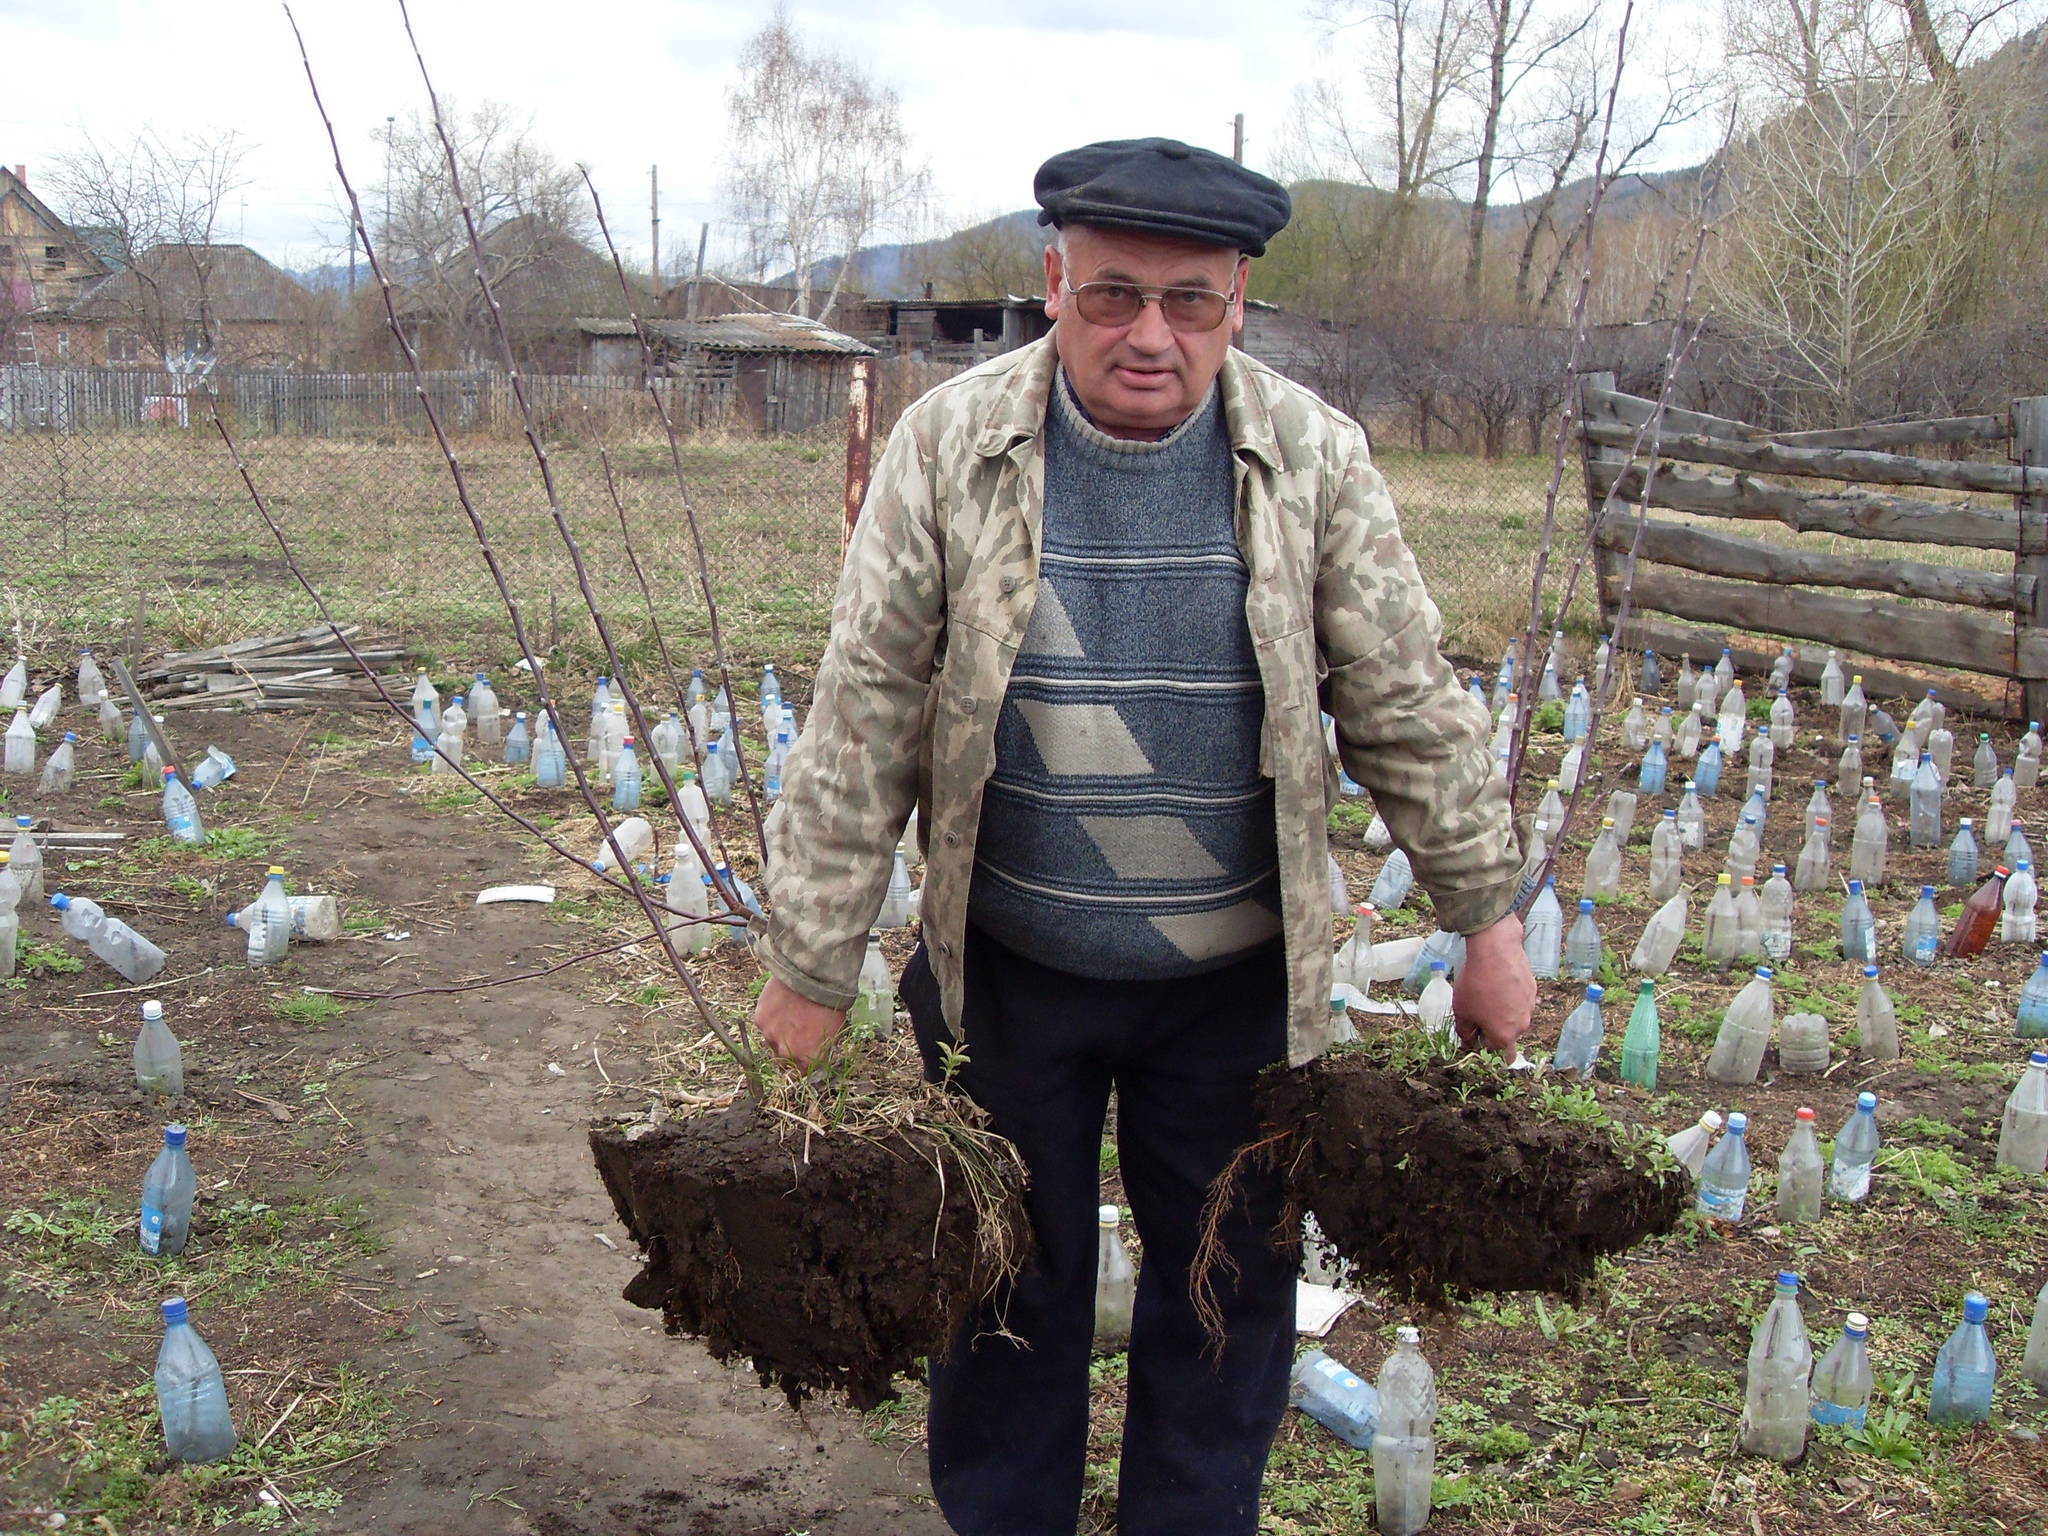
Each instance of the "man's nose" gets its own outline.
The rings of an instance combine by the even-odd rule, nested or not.
[[[1126,340],[1135,348],[1150,355],[1170,351],[1175,346],[1175,335],[1165,320],[1161,303],[1156,300],[1149,300],[1142,305],[1140,313],[1126,334]]]

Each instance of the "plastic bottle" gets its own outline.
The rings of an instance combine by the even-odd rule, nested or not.
[[[440,733],[438,711],[416,703],[414,707],[414,727],[409,744],[410,761],[417,766],[430,766],[434,755],[433,747]]]
[[[763,771],[763,793],[771,803],[780,800],[790,747],[788,732],[778,731],[775,737],[775,743],[764,762]]]
[[[729,756],[721,750],[722,742],[712,741],[706,745],[701,777],[702,788],[711,804],[724,806],[730,803],[735,777]]]
[[[1299,1357],[1290,1373],[1289,1402],[1356,1449],[1370,1451],[1378,1425],[1379,1408],[1377,1390],[1318,1348]]]
[[[1332,916],[1346,916],[1351,910],[1350,896],[1343,872],[1332,853],[1326,853],[1326,876],[1328,897]]]
[[[1929,1424],[1961,1424],[1985,1422],[1989,1418],[1997,1367],[1985,1328],[1989,1304],[1982,1294],[1971,1290],[1965,1295],[1962,1322],[1938,1351],[1930,1383],[1927,1415]]]
[[[1631,707],[1624,716],[1621,727],[1621,742],[1624,750],[1633,753],[1643,753],[1649,744],[1649,721],[1640,696],[1631,702]]]
[[[715,867],[712,884],[715,906],[725,917],[726,936],[729,943],[744,947],[747,933],[746,914],[760,915],[762,910],[759,900],[748,883],[734,875],[725,863],[719,862]],[[733,890],[740,900],[742,912],[735,915],[721,893],[727,889]]]
[[[1676,812],[1676,825],[1684,847],[1697,850],[1703,846],[1704,814],[1694,783],[1689,781],[1685,787],[1685,794]]]
[[[165,823],[173,840],[186,846],[203,846],[206,839],[195,798],[179,779],[175,768],[167,766],[162,770],[162,811]]]
[[[1344,999],[1347,1004],[1366,1001],[1373,978],[1373,931],[1377,917],[1375,909],[1367,903],[1357,908],[1356,922],[1351,933],[1337,951],[1333,961],[1333,989],[1349,992]],[[1529,930],[1525,923],[1525,953],[1529,940]]]
[[[1582,678],[1574,682],[1571,693],[1566,701],[1562,726],[1563,738],[1567,744],[1579,742],[1585,738],[1590,720],[1591,704]]]
[[[146,724],[141,713],[131,713],[126,734],[126,744],[128,759],[131,763],[143,761],[151,745]]]
[[[1861,802],[1857,816],[1852,841],[1849,873],[1852,879],[1870,886],[1883,884],[1888,834],[1881,806],[1874,794]]]
[[[440,716],[440,695],[423,669],[418,675],[409,700],[416,717],[422,704],[429,710],[432,726],[430,735],[438,735]]]
[[[101,698],[98,707],[98,723],[103,740],[113,743],[124,742],[126,729],[120,711],[111,696]]]
[[[1824,708],[1839,708],[1844,694],[1844,677],[1836,652],[1831,649],[1820,677],[1821,702]]]
[[[1708,741],[1700,753],[1689,790],[1695,790],[1703,799],[1717,796],[1723,768],[1721,739],[1717,736]]]
[[[1599,972],[1602,955],[1602,941],[1593,914],[1593,903],[1590,898],[1581,898],[1578,907],[1578,914],[1567,933],[1564,948],[1564,968],[1567,979],[1580,982],[1592,981]]]
[[[75,733],[67,732],[46,761],[40,783],[40,792],[46,795],[59,795],[68,793],[72,789],[75,779],[75,746],[77,739]]]
[[[2038,784],[2042,755],[2042,744],[2039,722],[2030,722],[2028,731],[2019,744],[2012,770],[2017,788],[2033,788]]]
[[[1939,846],[1942,840],[1942,783],[1935,769],[1931,754],[1922,753],[1911,784],[1909,820],[1909,843],[1915,848],[1931,848]]]
[[[1429,963],[1434,960],[1442,960],[1448,978],[1455,977],[1465,958],[1466,942],[1463,935],[1436,928],[1425,938],[1402,981],[1402,990],[1406,996],[1419,998],[1429,978]]]
[[[1835,1140],[1828,1192],[1832,1198],[1853,1203],[1862,1201],[1869,1192],[1872,1165],[1881,1142],[1875,1118],[1876,1094],[1867,1091],[1859,1094],[1856,1107]]]
[[[1790,959],[1794,938],[1793,916],[1795,905],[1795,894],[1792,884],[1786,877],[1785,866],[1781,863],[1772,865],[1772,874],[1760,893],[1761,924],[1760,945],[1763,956],[1775,964]]]
[[[1745,794],[1751,796],[1761,795],[1767,801],[1773,790],[1775,754],[1777,750],[1768,735],[1760,734],[1752,740],[1748,756],[1748,771]]]
[[[513,723],[509,731],[505,734],[502,751],[503,760],[508,766],[529,763],[532,752],[532,745],[525,712],[515,712]]]
[[[2048,1283],[2044,1283],[2034,1308],[2021,1372],[2039,1394],[2048,1395]]]
[[[2008,870],[2016,868],[2019,860],[2026,859],[2031,863],[2031,846],[2017,818],[2012,826],[2000,859]]]
[[[1735,919],[1738,957],[1751,961],[1762,959],[1762,921],[1761,902],[1755,889],[1754,876],[1743,875],[1735,899]]]
[[[208,746],[205,755],[194,767],[190,776],[190,787],[195,790],[212,790],[234,775],[236,767],[232,758],[216,747]]]
[[[1715,1082],[1738,1086],[1755,1082],[1774,1025],[1774,1001],[1769,968],[1760,966],[1727,1007],[1704,1073]]]
[[[1786,688],[1780,687],[1771,706],[1768,738],[1775,752],[1787,751],[1792,747],[1795,735],[1795,712]]]
[[[2000,774],[2000,766],[1996,750],[1988,732],[1981,732],[1973,759],[1973,783],[1975,788],[1981,791],[1987,791],[1992,788]]]
[[[1439,1408],[1434,1374],[1419,1350],[1419,1330],[1408,1325],[1398,1329],[1395,1349],[1382,1366],[1377,1383],[1380,1417],[1372,1445],[1377,1520],[1381,1536],[1415,1536],[1429,1524],[1434,1460],[1434,1422]]]
[[[1619,894],[1622,858],[1612,818],[1604,818],[1600,832],[1588,852],[1584,868],[1583,894],[1587,897],[1610,899]]]
[[[1944,952],[1950,958],[1968,958],[1982,953],[2002,917],[2004,888],[2009,875],[2007,867],[2001,864],[1994,867],[1992,875],[1965,902],[1963,911],[1950,935]]]
[[[565,786],[567,773],[566,753],[553,726],[552,720],[543,713],[539,720],[531,757],[532,769],[536,787],[545,788],[560,788]]]
[[[679,772],[688,746],[686,732],[677,712],[671,709],[663,719],[658,721],[651,734],[651,745],[654,756],[668,768],[672,777]]]
[[[163,969],[165,952],[117,918],[107,917],[95,902],[58,893],[50,897],[51,904],[59,913],[66,934],[87,945],[93,954],[133,984],[144,983]]]
[[[1660,795],[1664,793],[1668,777],[1668,757],[1665,745],[1660,741],[1652,740],[1644,754],[1638,773],[1638,792],[1645,795]],[[1670,712],[1667,707],[1663,714],[1668,718]]]
[[[155,1389],[168,1452],[176,1460],[190,1465],[217,1461],[227,1456],[237,1443],[221,1370],[214,1355],[189,1323],[186,1299],[176,1296],[161,1303],[165,1330],[154,1372]]]
[[[1954,741],[1953,733],[1937,721],[1926,740],[1925,747],[1938,780],[1944,789],[1948,786],[1953,759]]]
[[[2048,1052],[2036,1051],[2030,1055],[2028,1065],[2009,1096],[2004,1109],[1996,1161],[1998,1165],[2038,1174],[2048,1167]]]
[[[1136,1276],[1120,1232],[1120,1209],[1114,1204],[1102,1204],[1099,1209],[1098,1268],[1095,1295],[1094,1347],[1100,1352],[1117,1353],[1128,1348],[1136,1288]],[[772,676],[764,681],[764,690],[772,684]]]
[[[1620,1080],[1647,1093],[1655,1093],[1657,1070],[1661,1049],[1661,1029],[1655,1001],[1653,980],[1645,979],[1639,983],[1637,998],[1627,1023],[1620,1057],[1619,1074]]]
[[[2032,945],[2036,944],[2038,889],[2029,859],[2021,859],[2017,863],[2005,887],[2002,906],[2001,942]]]
[[[1940,936],[1939,915],[1934,903],[1934,886],[1922,885],[1919,897],[1902,925],[1902,953],[1909,963],[1925,967],[1933,966],[1940,953]]]
[[[90,650],[86,648],[81,650],[77,673],[79,702],[83,708],[96,708],[107,693],[103,675]]]
[[[1561,760],[1559,772],[1559,782],[1566,794],[1571,794],[1576,790],[1583,762],[1584,743],[1575,743],[1566,749]]]
[[[1605,812],[1605,819],[1613,821],[1617,849],[1626,849],[1638,806],[1638,796],[1632,791],[1618,789],[1609,794]]]
[[[1382,865],[1369,892],[1368,900],[1381,914],[1390,913],[1400,909],[1413,885],[1413,873],[1406,850],[1397,848]]]
[[[1679,698],[1686,699],[1690,697],[1695,687],[1696,675],[1690,663],[1689,653],[1681,652],[1681,668],[1676,685],[1676,693]]]
[[[1843,696],[1839,709],[1839,738],[1845,740],[1859,736],[1863,731],[1867,715],[1867,704],[1861,684],[1860,674],[1852,678],[1850,689]]]
[[[1755,1331],[1749,1354],[1744,1409],[1738,1429],[1739,1443],[1748,1452],[1790,1464],[1804,1453],[1808,1429],[1813,1356],[1798,1302],[1798,1276],[1789,1270],[1778,1273],[1773,1301]]]
[[[881,908],[876,921],[876,927],[884,929],[900,928],[908,924],[911,917],[911,901],[913,890],[906,862],[904,847],[899,843],[894,853],[892,866]]]
[[[1810,1394],[1810,1417],[1815,1424],[1862,1430],[1874,1381],[1866,1346],[1869,1323],[1863,1314],[1850,1312],[1841,1337],[1814,1368]]]
[[[1677,891],[1661,905],[1646,925],[1631,958],[1631,968],[1645,976],[1661,976],[1668,971],[1683,941],[1687,918],[1685,892]]]
[[[894,981],[882,949],[879,929],[871,929],[857,983],[855,1004],[848,1014],[848,1025],[865,1029],[878,1038],[887,1038],[893,1033],[896,990]]]
[[[255,921],[248,925],[247,961],[253,969],[281,963],[287,956],[293,925],[291,902],[284,889],[285,870],[280,866],[269,866],[265,883],[256,903]]]
[[[1700,753],[1705,729],[1700,708],[1696,703],[1679,721],[1671,751],[1680,758],[1695,759]]]
[[[1795,1126],[1778,1163],[1777,1217],[1781,1226],[1820,1220],[1822,1210],[1825,1169],[1814,1130],[1814,1110],[1801,1106],[1796,1110]]]
[[[1532,972],[1538,979],[1553,980],[1558,977],[1563,931],[1563,916],[1554,888],[1554,879],[1546,879],[1543,889],[1532,904],[1525,922],[1524,949]]]
[[[1666,810],[1652,831],[1648,867],[1647,894],[1652,901],[1665,902],[1678,893],[1682,876],[1683,841],[1678,831],[1676,811]]]
[[[2016,1037],[2024,1039],[2048,1039],[2048,953],[2044,953],[2039,964],[2024,986],[2016,1011]]]
[[[493,747],[501,744],[503,737],[500,703],[486,675],[480,672],[475,676],[475,684],[469,696],[469,708],[475,719],[479,747]]]
[[[1698,1177],[1694,1208],[1702,1215],[1731,1222],[1739,1222],[1744,1212],[1752,1171],[1751,1159],[1746,1146],[1746,1116],[1739,1111],[1728,1115],[1726,1133],[1707,1154]]]
[[[441,731],[435,742],[435,754],[429,758],[429,771],[434,774],[454,773],[463,761],[465,752],[464,736],[458,725],[459,717],[453,707],[443,715]]]
[[[1967,887],[1975,881],[1979,859],[1979,850],[1974,837],[1972,819],[1965,817],[1960,820],[1957,833],[1950,845],[1948,856],[1948,884],[1952,887]]]
[[[1901,738],[1893,754],[1888,782],[1893,798],[1909,803],[1919,760],[1916,738],[1909,732]]]
[[[1846,959],[1867,964],[1874,963],[1877,958],[1874,920],[1860,880],[1851,878],[1841,914],[1839,927],[1841,951]]]
[[[1752,814],[1745,812],[1731,833],[1724,869],[1737,882],[1754,875],[1760,852],[1760,820]]]
[[[33,834],[33,817],[18,813],[14,819],[15,835],[9,847],[10,864],[24,900],[35,902],[43,899],[45,867],[41,849]]]
[[[629,865],[654,846],[654,836],[650,824],[641,817],[633,816],[613,824],[611,840],[600,839],[598,850],[591,863],[591,868],[600,874],[614,871],[618,867],[612,846],[616,843],[619,854]]]
[[[22,894],[18,883],[8,866],[9,856],[0,851],[0,981],[13,977],[17,965],[19,944],[19,918],[17,910]]]
[[[2016,802],[2016,776],[2010,768],[2001,774],[1991,789],[1983,829],[1984,845],[1988,847],[1996,846],[2004,841],[2011,833]]]
[[[1741,951],[1741,936],[1733,889],[1729,875],[1724,872],[1717,876],[1715,892],[1709,903],[1703,918],[1702,944],[1704,960],[1710,965],[1723,970],[1730,966]]]
[[[1722,1115],[1710,1109],[1702,1114],[1696,1124],[1686,1127],[1667,1139],[1667,1145],[1673,1157],[1696,1182],[1701,1178],[1710,1147],[1723,1122]]]
[[[1866,964],[1863,969],[1863,983],[1858,997],[1857,1010],[1860,1055],[1866,1059],[1878,1061],[1897,1060],[1900,1054],[1896,1016],[1893,1002],[1879,982],[1879,968],[1874,964]]]
[[[4,756],[0,756],[0,770],[11,775],[28,776],[33,774],[35,765],[35,738],[26,713],[18,709],[4,736]]]
[[[1446,974],[1445,961],[1433,958],[1428,961],[1429,978],[1420,995],[1417,1006],[1417,1022],[1425,1031],[1447,1036],[1453,1032],[1452,1013],[1453,992]]]
[[[710,810],[708,800],[693,770],[685,768],[677,788],[680,812],[685,820],[698,832],[699,838],[708,844],[712,835]]]
[[[1591,1080],[1596,1067],[1599,1049],[1604,1037],[1604,1021],[1600,1004],[1604,989],[1597,984],[1587,986],[1584,998],[1564,1022],[1550,1065],[1552,1070],[1559,1073],[1574,1072],[1583,1080]]]
[[[620,811],[637,810],[640,805],[642,793],[642,775],[633,737],[629,735],[622,738],[620,750],[613,763],[613,809]]]
[[[47,728],[54,719],[62,703],[62,686],[54,684],[40,695],[28,712],[28,722],[31,730],[39,732]]]
[[[1796,1012],[1787,1015],[1779,1025],[1779,1061],[1781,1070],[1788,1074],[1822,1074],[1829,1068],[1831,1056],[1831,1045],[1826,1018],[1819,1014],[1810,1012]]]
[[[188,1239],[196,1188],[196,1178],[185,1149],[186,1126],[173,1122],[164,1132],[163,1146],[147,1170],[142,1184],[138,1238],[141,1251],[152,1256],[174,1256],[181,1253]]]

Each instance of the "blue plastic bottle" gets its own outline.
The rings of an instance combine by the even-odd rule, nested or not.
[[[634,738],[629,735],[623,738],[621,748],[612,768],[614,789],[613,809],[621,811],[629,811],[639,808],[642,794],[642,776],[635,750]]]
[[[1370,1451],[1377,1428],[1379,1408],[1376,1389],[1318,1348],[1300,1357],[1289,1376],[1289,1402],[1358,1450]]]
[[[531,739],[528,731],[526,713],[521,711],[515,713],[514,724],[505,737],[503,749],[503,761],[509,765],[526,764],[531,758]]]
[[[1844,903],[1840,921],[1840,940],[1844,958],[1866,964],[1876,961],[1873,917],[1861,881],[1851,879],[1848,886],[1849,893]]]
[[[161,1421],[169,1454],[183,1463],[202,1463],[220,1460],[234,1450],[236,1437],[221,1370],[213,1354],[189,1323],[186,1300],[176,1296],[161,1303],[165,1330],[154,1374]]]
[[[414,765],[427,765],[433,757],[433,742],[438,733],[438,713],[430,703],[423,700],[415,704],[414,715],[415,728],[411,739],[410,757]]]
[[[185,1150],[186,1126],[175,1122],[165,1129],[163,1146],[147,1170],[142,1186],[139,1243],[142,1252],[154,1256],[174,1256],[181,1253],[188,1239],[197,1181]]]
[[[1984,1326],[1989,1303],[1981,1293],[1969,1292],[1964,1299],[1963,1320],[1937,1354],[1930,1386],[1928,1421],[1933,1424],[1961,1424],[1983,1422],[1988,1419],[1997,1367]]]
[[[2022,992],[2017,1013],[2016,1034],[2018,1038],[2029,1039],[2048,1038],[2048,953],[2043,953],[2035,973],[2029,978]]]
[[[1711,798],[1717,794],[1722,772],[1722,754],[1718,737],[1701,750],[1693,775],[1694,788],[1702,798]]]
[[[1638,783],[1639,793],[1646,795],[1660,795],[1665,791],[1668,774],[1668,762],[1666,750],[1661,742],[1653,740],[1646,751],[1639,770]]]

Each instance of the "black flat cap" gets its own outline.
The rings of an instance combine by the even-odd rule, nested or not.
[[[1033,189],[1042,210],[1037,222],[1061,227],[1073,223],[1146,233],[1235,249],[1251,256],[1263,255],[1266,242],[1286,225],[1292,212],[1289,194],[1280,184],[1219,154],[1166,138],[1099,142],[1058,154],[1039,167]]]

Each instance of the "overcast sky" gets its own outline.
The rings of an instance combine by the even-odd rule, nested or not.
[[[1029,206],[1032,171],[1052,151],[1097,139],[1163,133],[1228,152],[1233,113],[1246,114],[1249,164],[1268,167],[1295,91],[1327,53],[1302,0],[1123,0],[1113,7],[1082,0],[997,5],[989,0],[811,0],[791,8],[808,37],[848,49],[901,95],[910,132],[930,159],[942,208],[960,218]],[[274,258],[302,267],[334,259],[342,238],[329,159],[281,7],[272,0],[0,0],[0,27],[11,61],[0,97],[0,161],[35,168],[90,132],[115,140],[147,123],[170,135],[192,127],[235,128],[256,146],[245,167],[252,184],[229,215],[229,230]],[[725,95],[740,47],[769,11],[768,1],[413,0],[413,17],[438,89],[467,103],[493,97],[532,114],[537,136],[562,158],[587,160],[628,257],[646,260],[649,165],[661,166],[664,247],[694,246],[699,220],[715,220]],[[351,173],[369,203],[381,181],[381,155],[369,135],[424,99],[392,2],[377,0],[305,0],[295,7]],[[1706,0],[1650,0],[1665,16],[1706,11]]]

